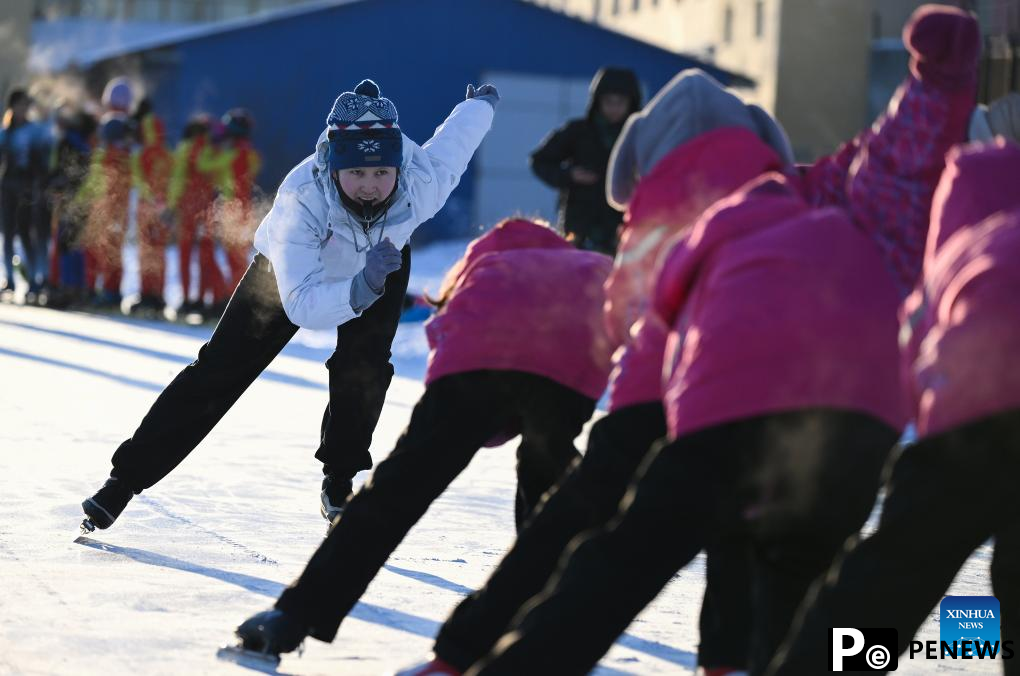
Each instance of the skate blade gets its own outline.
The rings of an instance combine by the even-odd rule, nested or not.
[[[246,649],[239,645],[226,645],[219,648],[216,655],[218,659],[231,662],[247,668],[265,673],[276,673],[281,660],[278,655],[250,650]]]

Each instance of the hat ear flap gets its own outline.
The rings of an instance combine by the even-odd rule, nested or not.
[[[637,129],[644,118],[639,114],[632,114],[627,120],[611,152],[609,160],[606,181],[607,202],[616,209],[622,211],[626,209],[632,195],[639,176],[638,171],[636,147]]]
[[[795,160],[792,146],[785,131],[777,121],[763,109],[754,104],[747,104],[747,108],[754,122],[758,136],[770,146],[778,154],[785,165],[790,166],[795,165]]]
[[[329,167],[329,163],[331,152],[331,142],[328,140],[323,140],[318,146],[316,150],[316,164],[320,166],[325,166]]]

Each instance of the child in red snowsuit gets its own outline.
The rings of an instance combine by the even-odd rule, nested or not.
[[[198,159],[207,147],[209,141],[210,121],[207,115],[197,115],[190,119],[174,152],[173,167],[168,194],[168,208],[176,212],[178,231],[178,243],[183,303],[179,311],[183,313],[196,312],[202,309],[206,295],[211,293],[211,301],[214,305],[222,301],[227,295],[226,285],[215,258],[210,223],[214,193],[214,187],[209,177],[198,169]],[[191,293],[191,257],[196,238],[198,243],[199,281],[196,296]]]
[[[164,308],[163,292],[165,281],[165,252],[169,232],[161,217],[166,205],[167,191],[172,164],[172,158],[165,145],[165,134],[162,120],[150,112],[144,112],[138,120],[138,133],[142,145],[132,154],[132,167],[133,181],[139,192],[139,200],[137,213],[141,294],[139,307],[160,311]]]

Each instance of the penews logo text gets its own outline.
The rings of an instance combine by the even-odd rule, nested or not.
[[[1011,641],[1001,639],[1000,604],[996,598],[989,596],[946,596],[940,604],[940,641],[912,639],[907,645],[904,656],[911,660],[937,660],[1014,659],[1015,652]],[[899,651],[896,628],[866,628],[836,627],[831,629],[829,650],[830,671],[895,671],[898,666],[897,655]]]

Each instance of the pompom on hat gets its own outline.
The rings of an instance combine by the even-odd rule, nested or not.
[[[369,78],[360,82],[353,92],[344,92],[336,100],[327,118],[329,151],[328,162],[330,172],[357,167],[391,166],[399,168],[402,164],[402,134],[398,125],[398,112],[392,101],[382,96],[378,85]]]

